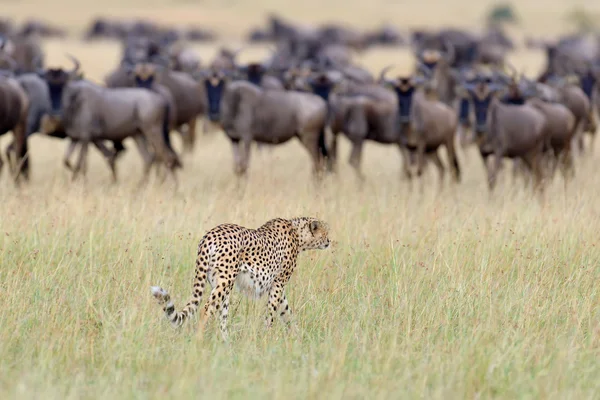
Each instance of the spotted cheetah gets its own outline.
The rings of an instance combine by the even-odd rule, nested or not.
[[[272,325],[275,314],[279,311],[281,319],[289,328],[291,314],[285,294],[284,289],[295,268],[299,252],[312,249],[326,249],[330,245],[327,223],[308,216],[290,219],[274,218],[257,229],[252,229],[233,224],[222,224],[208,231],[201,240],[198,246],[192,297],[182,310],[177,312],[169,294],[162,288],[154,286],[150,290],[162,307],[167,317],[174,326],[179,327],[196,312],[203,294],[207,277],[212,289],[200,320],[202,327],[216,311],[220,310],[220,328],[224,340],[228,340],[227,323],[230,294],[234,284],[247,296],[257,299],[268,293],[268,311],[265,322],[268,328]]]

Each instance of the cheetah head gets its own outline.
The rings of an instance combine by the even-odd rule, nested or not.
[[[313,218],[306,217],[304,218],[299,218],[294,220],[294,224],[298,232],[300,243],[300,250],[320,249],[324,249],[328,248],[330,244],[330,240],[328,235],[329,231],[328,225],[323,221]]]

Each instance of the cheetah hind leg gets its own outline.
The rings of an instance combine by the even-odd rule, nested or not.
[[[236,274],[229,281],[222,279],[218,279],[209,296],[209,300],[205,304],[204,312],[199,321],[198,328],[198,335],[202,335],[207,321],[214,315],[216,311],[220,311],[220,324],[222,336],[224,341],[228,341],[227,321],[229,302],[229,297],[235,280]],[[226,307],[228,311],[223,311]]]

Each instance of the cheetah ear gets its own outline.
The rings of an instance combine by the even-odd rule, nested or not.
[[[311,233],[313,233],[318,230],[320,225],[318,221],[311,221],[310,225],[310,229]]]

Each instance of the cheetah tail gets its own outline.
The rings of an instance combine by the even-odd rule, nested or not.
[[[156,286],[152,286],[151,289],[152,295],[156,298],[163,309],[168,320],[176,327],[182,326],[184,322],[197,311],[199,303],[202,297],[202,292],[205,285],[206,277],[206,271],[198,267],[201,265],[201,256],[199,256],[196,262],[196,276],[194,284],[194,289],[191,300],[184,306],[182,310],[177,312],[174,304],[168,292],[160,287]]]

